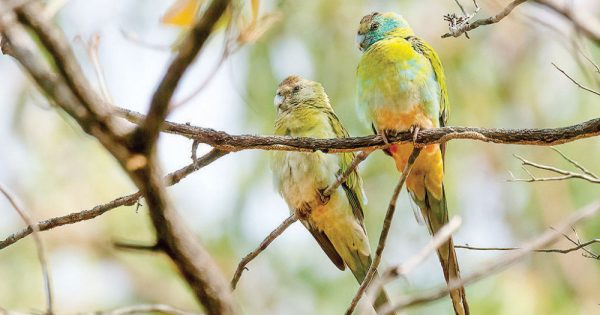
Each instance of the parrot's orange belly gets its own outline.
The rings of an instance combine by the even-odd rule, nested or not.
[[[414,163],[406,182],[407,189],[416,196],[417,199],[424,200],[426,190],[430,193],[437,199],[442,199],[442,187],[444,171],[443,170],[443,162],[440,149],[439,144],[433,144],[425,146]],[[407,163],[408,159],[412,152],[413,144],[392,144],[389,150],[395,160],[397,169],[402,172]]]
[[[425,146],[416,160],[406,181],[407,189],[412,193],[420,200],[424,199],[426,190],[433,194],[436,199],[442,199],[442,185],[444,172],[443,167],[443,161],[439,144],[435,144]],[[421,106],[415,106],[410,111],[399,112],[393,107],[389,109],[383,108],[378,109],[374,119],[377,129],[381,131],[388,130],[392,130],[403,131],[408,130],[413,126],[418,126],[422,129],[432,128],[437,126],[423,111]],[[395,144],[390,146],[389,150],[394,158],[398,170],[402,172],[413,149],[413,144]]]

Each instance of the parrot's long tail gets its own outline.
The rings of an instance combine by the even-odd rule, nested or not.
[[[348,265],[359,284],[361,284],[364,279],[369,268],[371,264],[371,256],[362,256],[357,260],[361,263],[354,265]],[[389,305],[391,302],[385,290],[382,287],[373,304],[374,309],[376,310],[384,305]],[[378,272],[376,270],[373,280],[370,282],[373,283],[378,282],[379,276]],[[392,312],[384,315],[391,315],[396,313]]]
[[[434,236],[448,221],[448,214],[444,189],[442,187],[442,196],[441,200],[437,200],[432,194],[426,192],[425,200],[417,202],[420,206],[431,232]],[[449,283],[455,280],[460,280],[460,272],[457,258],[452,238],[439,247],[437,251],[438,257],[442,267],[446,282]],[[451,291],[450,295],[456,315],[469,315],[469,309],[464,288],[462,286]]]

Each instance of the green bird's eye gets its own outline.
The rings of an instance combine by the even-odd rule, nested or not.
[[[371,24],[370,29],[372,31],[377,30],[379,28],[380,24],[377,22],[373,22],[375,23]]]
[[[293,88],[293,92],[298,92],[300,90],[300,86],[296,86]]]

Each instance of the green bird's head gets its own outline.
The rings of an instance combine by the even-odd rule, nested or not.
[[[324,89],[320,83],[305,79],[298,76],[293,75],[284,79],[278,86],[274,100],[274,103],[280,115],[299,108],[307,106],[317,108],[330,109],[329,101]]]
[[[380,40],[390,36],[397,36],[404,37],[413,36],[414,32],[410,27],[405,19],[400,15],[393,12],[381,13],[375,12],[364,16],[361,20],[356,39],[360,50],[364,52],[372,45]]]

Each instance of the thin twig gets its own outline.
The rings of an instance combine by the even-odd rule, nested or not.
[[[294,213],[286,219],[264,239],[257,248],[248,254],[240,261],[232,279],[231,284],[232,290],[235,290],[241,276],[243,272],[246,268],[246,265],[259,255],[263,251],[279,236],[292,224],[298,220],[298,218]]]
[[[46,302],[47,306],[46,313],[48,315],[53,315],[52,286],[43,244],[36,225],[35,223],[24,208],[20,206],[15,197],[11,194],[8,191],[1,183],[0,185],[0,191],[6,198],[21,218],[33,232],[33,236],[36,246],[38,258],[40,263],[44,281],[44,286],[46,294]]]
[[[584,86],[578,82],[564,71],[564,70],[559,67],[554,63],[552,63],[553,66],[564,75],[572,82],[577,86],[582,89],[589,92],[594,94],[600,96],[600,92],[594,90],[590,88]]]
[[[80,36],[76,36],[76,40],[80,42],[84,48],[87,54],[88,58],[92,64],[100,89],[101,94],[106,102],[113,104],[114,102],[109,90],[108,87],[103,69],[101,67],[98,55],[98,49],[100,42],[100,36],[98,33],[94,33],[87,42]]]
[[[372,151],[362,151],[356,155],[344,173],[337,177],[335,182],[331,184],[328,188],[323,191],[323,196],[327,197],[334,193],[337,188],[348,179],[348,178],[355,170],[361,162],[365,160]]]
[[[585,10],[578,10],[576,15],[573,10],[567,7],[562,6],[553,1],[545,0],[535,0],[535,2],[555,12],[562,16],[573,24],[575,28],[579,31],[589,39],[593,41],[597,44],[600,43],[600,22],[592,16],[581,16],[582,13],[585,14]]]
[[[232,135],[225,132],[212,129],[165,121],[162,125],[162,131],[196,140],[222,150],[232,152],[251,149],[312,152],[317,151],[332,153],[381,149],[389,145],[385,143],[382,137],[378,135],[342,138],[322,139],[299,137],[276,136]],[[509,129],[462,127],[448,127],[424,129],[419,132],[415,143],[419,146],[444,142],[456,139],[468,139],[501,144],[512,144],[546,146],[551,146],[600,135],[600,117],[567,127],[539,129]],[[145,116],[137,112],[121,108],[115,108],[114,113],[135,124],[144,122]],[[389,143],[413,143],[413,134],[409,132],[400,132],[388,137]]]
[[[120,315],[141,314],[145,314],[156,313],[170,315],[200,315],[200,313],[189,312],[181,310],[169,305],[161,304],[142,304],[140,305],[127,306],[107,311],[100,311],[88,313],[83,315]]]
[[[519,159],[521,161],[523,168],[528,174],[531,177],[527,179],[517,178],[512,178],[508,181],[519,182],[532,182],[553,181],[557,181],[571,179],[575,178],[582,179],[595,184],[600,184],[600,179],[586,174],[582,174],[564,170],[554,167],[533,162],[526,159],[518,155],[514,154],[515,158]],[[535,176],[524,167],[529,166],[539,169],[545,170],[559,174],[564,176],[540,177]]]
[[[588,246],[596,243],[600,243],[600,239],[593,239],[586,242],[577,244],[576,246],[565,249],[535,249],[531,252],[544,253],[556,253],[565,254],[573,252]],[[517,247],[481,247],[466,245],[455,245],[455,248],[482,251],[508,251],[519,250],[523,248]]]
[[[436,251],[440,246],[451,238],[453,233],[458,230],[462,222],[462,218],[455,216],[437,232],[429,242],[416,254],[410,258],[404,263],[395,267],[392,267],[386,270],[379,279],[374,280],[372,285],[372,290],[366,294],[367,302],[363,305],[371,305],[385,284],[393,280],[394,278],[406,276],[415,268],[421,264],[431,253]]]
[[[557,148],[555,147],[551,147],[551,149],[552,149],[560,155],[561,155],[561,157],[586,174],[594,178],[600,178],[592,172],[588,170],[584,167],[574,160],[568,157],[561,151]]]
[[[421,150],[421,147],[415,147],[412,152],[403,170],[398,183],[395,188],[393,193],[384,219],[382,231],[381,231],[375,255],[363,281],[362,282],[345,313],[347,315],[351,315],[356,307],[360,299],[369,285],[373,278],[381,261],[383,251],[385,247],[388,234],[395,211],[397,199],[406,179],[409,175],[413,165]]]
[[[141,141],[144,145],[143,149],[147,152],[152,152],[159,134],[160,128],[168,113],[171,100],[176,88],[184,74],[204,45],[211,34],[214,26],[230,4],[230,0],[213,0],[202,16],[190,31],[181,44],[177,55],[170,65],[166,73],[162,79],[152,98],[149,111],[145,121],[140,127],[141,132],[136,135],[134,141]]]
[[[448,15],[444,18],[450,23],[449,32],[443,35],[442,34],[442,38],[453,37],[458,37],[464,33],[472,30],[480,26],[498,23],[500,21],[510,14],[514,8],[528,0],[515,0],[505,7],[502,11],[495,15],[491,17],[484,19],[480,19],[470,24],[470,20],[474,15],[466,19],[460,19],[455,22],[456,16]]]
[[[120,206],[130,206],[135,204],[142,196],[141,191],[136,193],[120,197],[106,203],[96,206],[91,209],[72,213],[66,215],[45,220],[34,224],[33,226],[40,231],[46,231],[61,226],[92,219]],[[229,153],[214,149],[210,152],[186,166],[165,176],[164,181],[166,186],[170,186],[176,184],[185,177]],[[33,228],[29,227],[11,235],[0,242],[0,250],[9,246],[29,235],[33,232]]]
[[[498,272],[519,261],[535,249],[546,247],[561,237],[561,233],[573,226],[596,215],[600,209],[600,202],[594,202],[582,208],[578,211],[564,220],[555,230],[551,229],[545,232],[520,246],[521,249],[517,250],[503,257],[494,259],[491,263],[478,269],[466,277],[464,277],[460,280],[451,281],[448,285],[422,293],[416,294],[403,299],[399,302],[391,306],[378,310],[378,314],[386,314],[393,311],[405,309],[412,306],[420,305],[437,300],[449,294],[450,291],[490,276]]]

